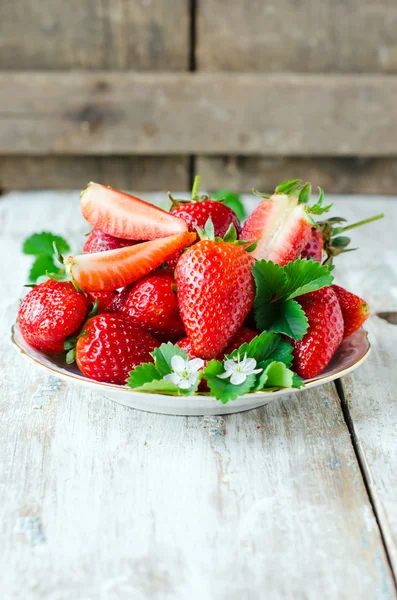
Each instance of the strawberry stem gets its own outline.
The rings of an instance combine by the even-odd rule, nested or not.
[[[199,186],[200,180],[200,176],[196,175],[194,179],[191,196],[192,198],[193,199],[197,197],[198,193]]]
[[[380,219],[384,217],[384,214],[379,214],[374,216],[355,223],[344,227],[339,229],[342,233],[342,231],[344,232],[361,226],[375,221]]]

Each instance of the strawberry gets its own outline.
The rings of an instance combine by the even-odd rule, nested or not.
[[[63,352],[65,339],[79,331],[91,306],[89,299],[83,294],[77,291],[71,282],[59,282],[51,279],[36,286],[25,296],[20,305],[18,315],[19,328],[25,340],[32,346],[41,351],[55,354]]]
[[[255,285],[251,271],[255,261],[252,255],[235,243],[236,232],[232,224],[223,241],[215,241],[212,224],[209,218],[206,227],[206,237],[202,231],[200,236],[210,238],[201,240],[185,252],[178,261],[176,269],[176,277],[178,288],[178,302],[181,316],[194,353],[200,358],[211,359],[219,354],[241,327],[253,304],[255,293]]]
[[[259,332],[245,327],[241,327],[234,336],[229,342],[221,354],[217,356],[217,360],[222,360],[225,355],[231,354],[234,350],[238,349],[241,345],[245,343],[249,344],[255,337],[259,335]]]
[[[344,337],[348,337],[353,333],[360,328],[369,316],[370,312],[369,306],[365,300],[341,287],[334,284],[332,288],[338,298],[342,312],[344,323]]]
[[[221,201],[212,199],[206,195],[199,196],[197,192],[200,178],[196,176],[193,187],[191,200],[174,200],[170,194],[172,203],[171,214],[175,215],[183,219],[187,223],[189,231],[195,232],[197,226],[203,229],[210,217],[214,226],[214,233],[215,237],[223,238],[232,223],[239,235],[241,231],[241,226],[238,217],[234,211]],[[181,253],[179,253],[167,262],[167,266],[174,270]]]
[[[122,316],[105,313],[89,319],[85,324],[84,328],[78,337],[76,347],[76,361],[79,368],[84,375],[94,380],[121,385],[125,383],[130,371],[140,364],[153,361],[151,352],[161,344],[139,326],[133,324]]]
[[[310,258],[318,262],[322,263],[323,243],[323,239],[321,231],[316,227],[311,227],[311,235],[306,245],[303,249],[301,254],[301,258]]]
[[[157,207],[140,199],[112,188],[91,182],[81,194],[81,208],[84,218],[94,227],[106,233],[119,238],[135,240],[152,240],[186,232],[188,228],[185,221]]]
[[[91,253],[107,251],[129,246],[139,243],[138,241],[122,239],[123,238],[118,238],[103,232],[98,229],[93,229],[87,238],[83,248],[83,253]]]
[[[184,326],[179,313],[175,280],[169,271],[158,270],[144,277],[130,286],[124,288],[115,304],[119,307],[120,313],[134,323],[141,326],[161,341],[176,341],[185,335]]]
[[[296,298],[303,309],[309,322],[309,328],[303,339],[294,341],[294,369],[299,376],[306,379],[315,378],[327,365],[342,341],[344,332],[344,326],[342,312],[339,302],[334,290],[329,286]]]
[[[68,257],[65,261],[66,269],[80,288],[88,292],[114,290],[134,282],[158,267],[176,253],[195,241],[197,235],[186,232],[175,235],[142,243],[133,246],[102,252]]]
[[[89,300],[93,303],[98,302],[97,313],[101,313],[108,312],[109,308],[115,301],[118,295],[119,295],[117,291],[101,291],[97,292],[89,292],[86,294]]]
[[[321,189],[318,202],[310,208],[307,205],[311,192],[310,184],[303,185],[298,179],[280,185],[276,188],[276,192],[270,197],[263,195],[264,199],[248,218],[243,227],[241,234],[241,238],[252,241],[257,240],[258,244],[252,255],[258,260],[263,259],[270,260],[282,266],[298,258],[311,238],[312,228],[315,224],[310,214],[321,214],[328,210],[330,206],[322,207],[323,193]]]

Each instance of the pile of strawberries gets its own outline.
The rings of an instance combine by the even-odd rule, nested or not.
[[[335,227],[343,220],[333,219],[317,223],[312,219],[330,208],[322,206],[322,190],[318,202],[309,208],[310,185],[294,180],[280,185],[272,196],[264,198],[242,226],[231,208],[219,201],[197,194],[197,181],[190,201],[174,201],[169,213],[133,196],[92,182],[81,194],[81,213],[93,228],[80,255],[66,257],[63,270],[32,289],[21,302],[18,315],[19,328],[26,341],[38,350],[51,354],[66,352],[68,362],[75,360],[82,373],[93,380],[124,385],[130,373],[140,364],[153,362],[152,353],[163,341],[177,344],[191,358],[202,358],[205,364],[215,357],[219,360],[258,335],[254,306],[261,303],[252,270],[257,261],[269,261],[282,267],[299,258],[321,262],[326,249],[326,264],[348,244],[343,239],[335,244],[334,232],[340,233],[350,227]],[[300,339],[292,339],[295,372],[304,379],[316,377],[327,365],[344,338],[358,329],[369,315],[368,304],[357,296],[335,285],[329,285],[295,298],[305,313],[308,322],[306,334]]]

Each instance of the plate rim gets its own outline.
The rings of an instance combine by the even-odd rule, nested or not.
[[[88,378],[82,375],[66,372],[60,372],[55,368],[41,362],[35,357],[30,354],[19,344],[15,338],[15,333],[20,330],[17,321],[11,326],[11,342],[16,351],[41,368],[52,374],[53,376],[67,380],[71,380],[74,383],[82,385],[93,385],[102,389],[102,393],[108,392],[117,392],[143,396],[147,394],[164,398],[183,398],[186,400],[190,398],[200,398],[204,401],[206,400],[219,402],[215,397],[205,393],[197,393],[191,396],[182,396],[178,394],[165,394],[157,392],[141,391],[137,391],[124,386],[96,381]],[[367,345],[366,350],[362,357],[353,364],[336,373],[305,380],[303,387],[299,388],[283,388],[279,390],[267,392],[264,390],[253,391],[243,395],[238,399],[254,399],[261,395],[279,395],[285,393],[292,393],[301,391],[325,384],[345,376],[357,368],[365,362],[372,350],[372,348],[369,338],[368,331],[361,327],[360,330],[365,334]],[[41,351],[33,349],[37,352]]]

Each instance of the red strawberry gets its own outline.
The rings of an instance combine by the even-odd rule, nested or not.
[[[18,319],[20,330],[25,340],[32,346],[42,351],[55,354],[63,352],[65,339],[77,333],[82,325],[91,306],[89,299],[83,294],[77,291],[71,282],[61,282],[49,280],[32,289],[24,298],[19,306]]]
[[[146,276],[130,286],[124,288],[116,302],[120,312],[132,322],[141,326],[158,339],[165,342],[178,340],[185,335],[184,327],[179,313],[175,279],[168,271],[158,270]]]
[[[253,304],[255,293],[255,286],[252,274],[254,258],[238,245],[224,241],[217,242],[207,239],[199,242],[185,252],[179,260],[176,269],[176,276],[178,288],[178,302],[182,319],[194,352],[199,358],[208,359],[216,357],[227,345],[240,328]]]
[[[107,251],[129,246],[139,243],[138,241],[124,239],[115,237],[110,235],[103,232],[98,229],[93,229],[87,238],[83,248],[83,253],[91,253]]]
[[[103,291],[114,290],[134,282],[158,267],[177,252],[193,243],[196,238],[195,234],[186,232],[181,234],[174,235],[124,248],[91,254],[84,254],[76,256],[69,256],[65,262],[66,268],[79,286],[86,291]]]
[[[98,292],[89,292],[86,294],[89,300],[94,304],[97,299],[98,303],[98,314],[101,313],[108,312],[111,306],[116,299],[118,295],[119,295],[117,291],[100,291]]]
[[[119,238],[135,240],[152,240],[186,232],[188,228],[184,221],[157,207],[140,199],[112,188],[91,182],[81,194],[81,208],[84,218],[94,227],[106,233]]]
[[[311,233],[311,237],[306,245],[303,249],[301,254],[301,258],[311,258],[316,261],[322,263],[323,243],[323,237],[320,229],[312,226]]]
[[[202,196],[198,196],[197,191],[200,178],[196,176],[190,201],[179,200],[175,200],[171,197],[173,204],[170,213],[183,219],[188,225],[189,231],[196,232],[196,226],[204,229],[209,217],[211,218],[214,228],[214,236],[223,238],[232,223],[239,235],[241,231],[241,226],[238,218],[235,212],[229,207],[220,201],[212,199],[206,195]],[[176,265],[181,253],[178,253],[176,256],[169,260],[167,264],[170,269],[175,269]]]
[[[239,330],[227,345],[221,354],[217,356],[217,360],[222,360],[225,355],[230,354],[235,350],[237,350],[241,345],[245,343],[249,344],[255,337],[259,335],[259,332],[242,326]]]
[[[370,312],[369,305],[363,299],[341,287],[336,285],[332,285],[333,290],[338,298],[342,311],[344,322],[344,337],[348,337],[353,333],[360,328],[369,316]]]
[[[106,313],[92,318],[85,323],[83,332],[79,335],[76,346],[76,361],[79,368],[84,375],[94,380],[121,385],[125,384],[130,371],[140,364],[147,362],[153,362],[150,352],[160,345],[151,335],[138,326],[131,323],[121,316]]]
[[[341,308],[337,297],[331,286],[304,295],[296,299],[303,308],[309,323],[309,328],[303,339],[294,341],[294,369],[299,376],[305,379],[315,378],[327,365],[342,341],[344,332],[344,326]]]

